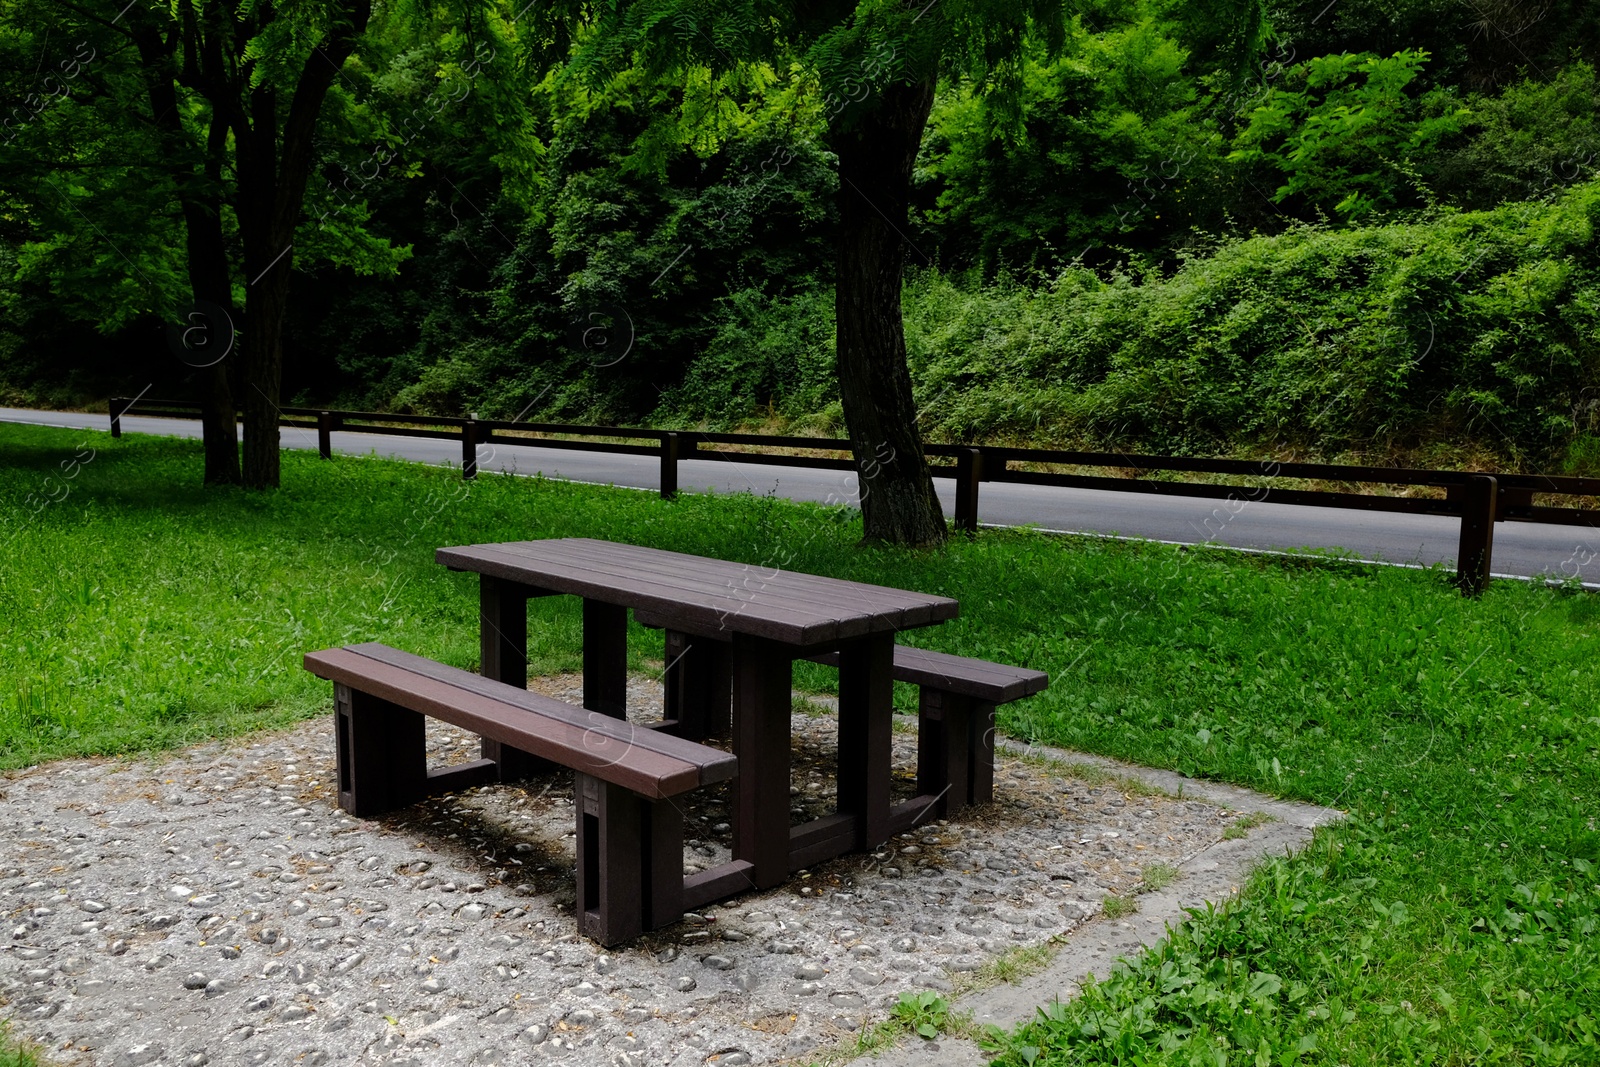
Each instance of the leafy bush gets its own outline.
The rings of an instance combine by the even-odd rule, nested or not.
[[[939,440],[1005,439],[1193,454],[1288,448],[1326,454],[1409,454],[1423,462],[1429,448],[1479,446],[1506,462],[1590,469],[1600,463],[1600,257],[1594,238],[1600,182],[1570,189],[1558,202],[1515,204],[1480,213],[1441,212],[1430,218],[1361,228],[1296,227],[1280,235],[1221,241],[1183,256],[1172,275],[1067,269],[1037,288],[1004,273],[986,284],[975,274],[911,271],[903,297],[909,357],[926,433]],[[745,291],[722,302],[713,339],[656,414],[662,420],[728,422],[774,414],[793,418],[824,411],[834,395],[831,291],[773,298]]]
[[[1295,198],[1345,219],[1356,219],[1378,210],[1403,205],[1411,196],[1415,182],[1409,160],[1430,154],[1439,141],[1460,129],[1468,115],[1466,108],[1449,106],[1450,93],[1435,90],[1428,115],[1414,92],[1408,93],[1429,58],[1425,51],[1404,50],[1386,58],[1368,54],[1336,54],[1317,57],[1287,70],[1288,88],[1272,90],[1239,135],[1229,161],[1270,164],[1285,177],[1274,198],[1280,202]]]

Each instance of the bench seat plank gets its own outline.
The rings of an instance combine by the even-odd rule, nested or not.
[[[626,737],[631,744],[699,766],[701,770],[700,786],[728,780],[736,774],[737,762],[731,754],[709,751],[704,746],[658,731],[634,728],[609,716],[603,722],[582,709],[576,709],[561,701],[503,683],[481,675],[373,642],[346,646],[346,650],[386,663],[540,714],[579,718],[586,729],[602,728]]]
[[[461,670],[462,681],[474,680],[469,686],[370,657],[352,649],[330,649],[305,655],[305,666],[311,673],[407,709],[445,721],[632,791],[651,799],[665,799],[732,776],[737,766],[733,757],[719,752],[710,760],[663,753],[644,740],[667,740],[666,736],[571,708],[559,702],[528,694],[534,701],[519,699],[515,702],[482,693],[480,683],[510,688]],[[540,718],[536,727],[528,720],[530,715]]]
[[[1048,684],[1048,675],[1044,672],[907,646],[896,645],[893,673],[895,680],[939,689],[996,704],[1011,702],[1044,690]],[[812,657],[817,662],[837,664],[837,655],[831,653]]]

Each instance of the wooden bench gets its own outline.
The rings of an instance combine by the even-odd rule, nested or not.
[[[928,798],[934,813],[944,817],[966,806],[993,801],[994,727],[997,706],[1043,691],[1049,683],[1045,672],[898,645],[894,649],[892,678],[919,686],[918,799]],[[728,704],[727,633],[680,631],[661,614],[636,610],[633,617],[642,625],[666,630],[666,729],[693,740],[716,735],[726,729]],[[810,657],[811,661],[838,666],[838,653],[824,653]]]
[[[426,768],[424,716],[433,717],[575,771],[577,911],[581,933],[609,946],[680,920],[684,910],[728,894],[739,872],[722,868],[685,879],[683,872],[683,816],[672,798],[737,775],[737,760],[727,753],[594,712],[372,642],[306,654],[304,668],[334,683],[339,804],[348,813],[364,818],[410,804],[426,796],[498,780],[494,760],[482,759],[453,768],[433,770]]]

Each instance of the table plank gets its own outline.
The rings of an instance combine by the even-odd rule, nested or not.
[[[749,611],[752,601],[707,588],[707,583],[670,575],[644,577],[633,564],[628,571],[586,564],[581,561],[564,560],[553,566],[548,561],[519,551],[519,544],[473,546],[476,565],[459,567],[602,602],[634,607],[643,606],[666,614],[681,613],[696,620],[696,624],[707,629],[752,633],[806,645],[828,641],[841,629],[852,635],[865,628],[861,621],[846,614],[826,615],[792,606],[777,613],[769,600],[757,611]],[[443,555],[447,550],[439,549],[439,562],[450,563]],[[739,626],[726,622],[738,618]]]
[[[555,539],[440,548],[435,557],[445,566],[487,574],[539,588],[652,611],[697,627],[748,633],[803,647],[874,633],[926,625],[957,616],[960,606],[950,598],[788,571],[767,569],[680,553],[586,539]]]
[[[842,605],[852,610],[876,613],[898,612],[900,625],[912,627],[943,620],[935,614],[944,599],[917,592],[749,564],[743,564],[626,544],[580,539],[562,539],[562,551],[605,565],[613,565],[620,560],[630,560],[657,573],[665,564],[673,567],[676,574],[706,582],[730,581],[730,570],[747,580],[753,575],[761,588],[775,588],[785,600],[807,608],[832,610]]]

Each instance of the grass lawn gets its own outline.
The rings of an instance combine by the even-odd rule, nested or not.
[[[374,638],[467,668],[476,663],[476,578],[448,572],[431,561],[436,545],[573,535],[594,536],[947,594],[962,601],[960,620],[905,635],[907,642],[1049,670],[1051,689],[1002,713],[1006,732],[1350,809],[1347,823],[1320,832],[1304,855],[1263,866],[1238,905],[1198,917],[1173,940],[1072,1004],[994,1041],[1004,1064],[1105,1062],[1190,1064],[1600,1063],[1600,683],[1600,600],[1586,593],[1498,581],[1479,602],[1461,599],[1443,573],[1247,557],[1220,552],[993,531],[935,553],[856,547],[860,524],[850,512],[767,499],[688,496],[670,504],[643,493],[488,475],[468,486],[447,471],[397,463],[285,453],[282,492],[202,491],[198,443],[0,425],[0,762],[13,767],[60,756],[133,751],[274,725],[327,710],[329,690],[297,666],[304,650]],[[578,604],[569,597],[532,602],[530,670],[575,670],[579,663]],[[660,655],[660,635],[634,630],[635,657]],[[830,676],[821,669],[800,679],[821,688]]]

